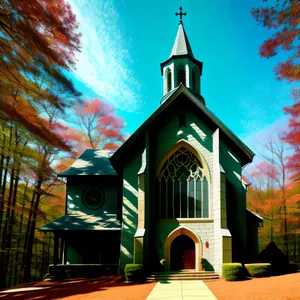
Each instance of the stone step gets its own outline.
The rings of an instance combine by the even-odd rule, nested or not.
[[[200,275],[205,274],[217,274],[213,271],[170,271],[168,272],[153,272],[152,275],[170,275],[177,274],[181,275],[198,274]]]
[[[151,275],[148,277],[199,277],[216,276],[220,276],[217,274],[171,274],[167,275],[169,274],[164,275],[160,274],[162,275]]]
[[[154,273],[150,275],[147,279],[147,281],[158,281],[177,280],[214,280],[219,279],[219,275],[213,272],[199,272],[193,271],[195,272],[168,272]]]
[[[208,276],[206,277],[175,277],[169,278],[171,277],[161,278],[150,278],[148,277],[146,281],[149,282],[162,281],[179,280],[193,280],[210,281],[217,280],[220,278],[216,276]]]

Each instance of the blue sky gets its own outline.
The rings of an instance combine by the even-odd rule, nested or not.
[[[274,134],[288,123],[281,107],[291,104],[290,93],[292,86],[276,80],[273,69],[277,62],[287,58],[283,55],[269,59],[259,58],[258,48],[264,40],[270,36],[271,32],[265,28],[258,26],[250,13],[251,7],[261,7],[262,0],[243,1],[239,0],[154,0],[150,1],[128,0],[68,0],[80,25],[79,29],[82,34],[82,51],[77,57],[77,67],[71,76],[84,98],[90,99],[98,97],[112,104],[118,115],[126,119],[126,131],[132,134],[158,107],[163,91],[163,81],[160,72],[160,63],[169,57],[178,30],[178,17],[174,17],[180,5],[187,14],[183,22],[195,57],[204,63],[201,81],[201,92],[206,101],[207,107],[216,115],[236,134],[253,148],[258,137]]]

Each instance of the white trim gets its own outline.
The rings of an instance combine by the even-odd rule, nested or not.
[[[214,221],[213,219],[209,218],[176,218],[176,220],[180,223],[213,223]]]
[[[137,229],[136,234],[135,232],[134,238],[139,238],[143,237],[145,233],[145,229]]]

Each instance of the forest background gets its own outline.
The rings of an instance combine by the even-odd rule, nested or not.
[[[41,0],[0,0],[0,159],[0,288],[26,282],[42,280],[52,259],[53,245],[53,237],[51,233],[42,233],[37,229],[65,213],[65,183],[56,177],[56,173],[65,170],[85,148],[116,149],[127,139],[124,119],[117,116],[113,107],[101,99],[95,98],[89,101],[74,86],[67,73],[76,67],[76,53],[80,50],[82,37],[78,29],[78,23],[70,5],[64,0],[45,1]],[[295,104],[282,108],[289,117],[288,127],[276,136],[268,137],[260,142],[259,163],[246,169],[244,173],[245,181],[253,183],[248,187],[247,200],[248,208],[264,217],[264,226],[259,230],[260,250],[273,240],[292,262],[300,261],[300,89],[291,87],[291,96]],[[278,79],[290,83],[298,83],[300,79],[300,7],[297,0],[276,1],[261,8],[254,8],[251,13],[259,25],[270,29],[270,37],[259,47],[259,55],[266,58],[275,56],[281,52],[289,51],[289,58],[275,66],[274,71]]]

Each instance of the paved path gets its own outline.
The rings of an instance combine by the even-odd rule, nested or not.
[[[162,281],[157,283],[147,298],[147,300],[193,300],[218,300],[209,289],[202,281],[198,280],[191,280],[173,281]]]

